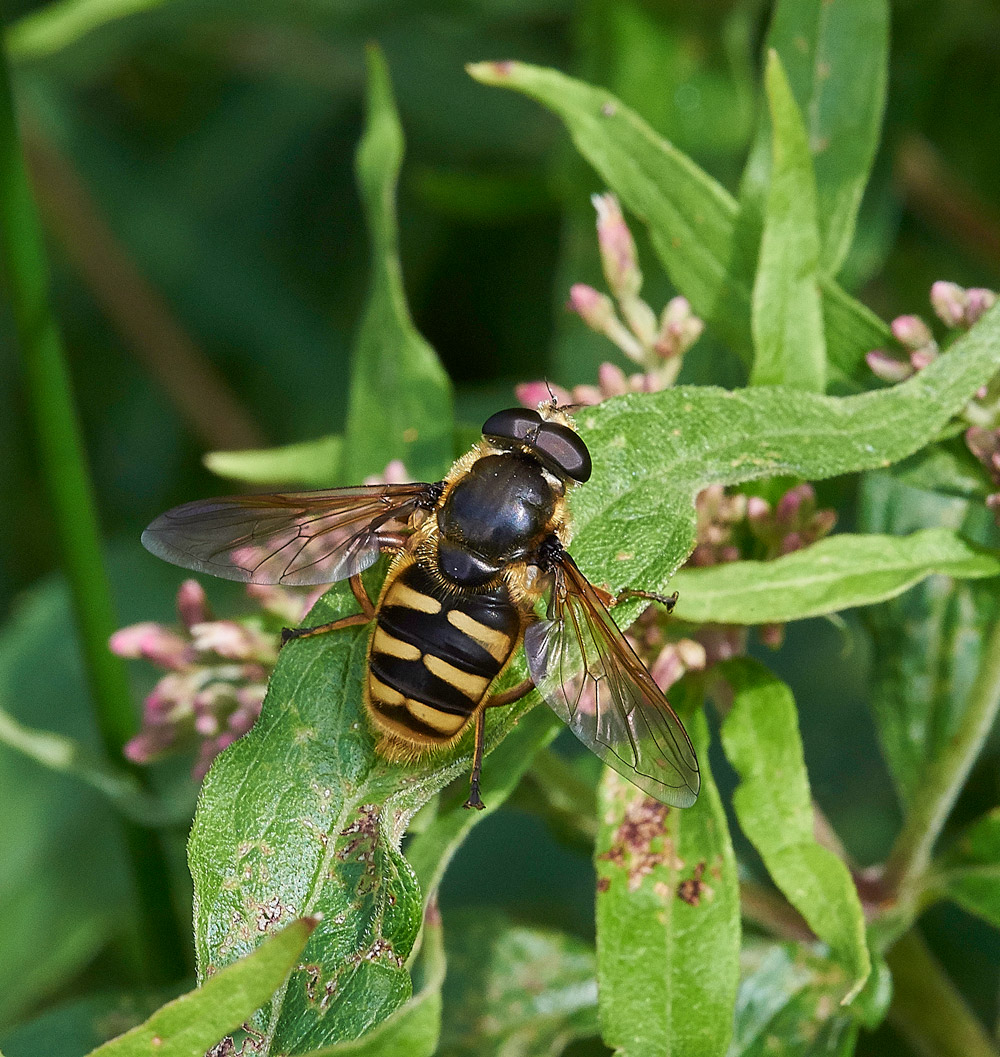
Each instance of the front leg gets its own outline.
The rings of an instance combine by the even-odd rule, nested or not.
[[[301,628],[282,628],[281,645],[283,646],[293,639],[306,638],[353,626],[369,623],[375,616],[375,607],[363,584],[360,574],[353,574],[349,580],[351,589],[362,609],[361,613],[349,615],[327,623],[311,627]]]

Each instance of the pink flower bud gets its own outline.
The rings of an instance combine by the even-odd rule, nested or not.
[[[581,384],[574,387],[571,392],[571,402],[576,405],[595,406],[601,403],[605,396],[597,386]]]
[[[181,668],[188,660],[188,645],[181,636],[162,625],[152,622],[145,622],[123,628],[115,632],[109,640],[109,647],[113,653],[125,658],[143,658],[168,670]]]
[[[194,719],[194,727],[196,732],[203,737],[211,737],[218,733],[219,727],[219,721],[217,717],[209,712],[202,712]]]
[[[803,548],[804,543],[802,536],[799,532],[791,532],[782,538],[779,545],[779,554],[784,555],[788,554]]]
[[[698,339],[704,331],[704,322],[692,313],[690,305],[686,298],[678,296],[672,299],[664,309],[661,315],[659,332],[654,348],[662,358],[667,359],[683,355]]]
[[[932,285],[930,295],[931,304],[939,318],[950,328],[956,328],[964,325],[967,302],[966,291],[957,284],[945,281],[937,281]]]
[[[249,660],[255,657],[260,644],[247,628],[233,621],[213,621],[191,627],[192,643],[198,653],[214,653],[223,658],[234,660]]]
[[[199,582],[193,579],[187,579],[179,586],[176,602],[177,612],[184,626],[189,629],[195,624],[206,622],[211,619],[205,592]]]
[[[770,518],[771,511],[770,504],[761,497],[755,496],[749,496],[747,499],[746,512],[748,521],[752,524],[762,524]]]
[[[910,363],[902,361],[883,350],[877,349],[867,353],[865,359],[870,369],[878,378],[891,383],[899,382],[913,376],[914,370]]]
[[[910,360],[911,364],[916,371],[924,369],[937,358],[937,348],[936,345],[912,351],[910,354]]]
[[[567,405],[574,402],[569,391],[560,386],[539,380],[524,383],[520,383],[515,386],[515,394],[520,404],[533,410],[543,404],[551,404],[553,397],[559,405]]]
[[[571,287],[568,307],[571,311],[575,311],[589,327],[599,333],[605,333],[609,327],[616,319],[614,305],[610,298],[586,284],[578,283]]]
[[[970,327],[976,323],[997,301],[997,294],[993,291],[983,288],[970,288],[967,292],[967,302],[965,314],[965,324]]]
[[[784,640],[785,625],[781,624],[766,624],[758,626],[758,635],[762,643],[769,648],[776,650],[780,648]]]
[[[605,397],[610,397],[623,395],[629,391],[629,386],[624,372],[617,366],[609,362],[601,363],[598,372],[598,377],[600,388]]]
[[[912,350],[921,349],[934,343],[933,335],[925,322],[916,315],[903,315],[893,320],[891,326],[892,333],[896,339],[908,349]]]
[[[811,485],[806,482],[790,489],[779,499],[775,512],[776,521],[781,525],[797,525],[812,514],[815,508],[815,492]]]
[[[617,196],[610,194],[592,196],[592,202],[597,213],[597,230],[603,268],[609,287],[619,300],[637,296],[642,285],[642,277],[638,267],[635,244],[623,216]]]

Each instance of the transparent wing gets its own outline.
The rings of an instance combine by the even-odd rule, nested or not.
[[[549,619],[531,624],[525,633],[525,647],[530,673],[543,697],[577,737],[606,763],[655,799],[676,807],[693,805],[700,787],[700,773],[694,749],[680,721],[591,586],[567,553],[556,570]]]
[[[294,493],[224,497],[195,501],[173,508],[153,521],[141,536],[143,544],[152,554],[185,568],[231,580],[257,584],[314,585],[343,580],[373,564],[380,552],[379,531],[398,531],[405,528],[417,509],[432,502],[433,485],[417,484],[386,484]]]

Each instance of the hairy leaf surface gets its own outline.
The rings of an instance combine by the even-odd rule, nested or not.
[[[769,54],[765,79],[772,126],[772,168],[752,300],[752,327],[755,351],[750,384],[781,385],[816,392],[826,390],[826,354],[819,277],[820,242],[818,228],[815,178],[803,120],[776,51]]]
[[[430,345],[417,332],[407,308],[398,251],[395,205],[396,184],[403,154],[403,137],[395,107],[387,68],[381,53],[373,46],[368,53],[368,119],[356,160],[357,176],[372,242],[371,288],[354,352],[344,450],[344,478],[358,484],[367,476],[381,474],[390,460],[401,459],[415,479],[436,480],[451,459],[453,428],[452,393],[449,379]]]
[[[722,803],[708,767],[708,729],[703,713],[682,713],[702,767],[702,789],[696,805],[681,811],[653,801],[615,772],[606,768],[601,786],[596,860],[598,872],[597,939],[600,1017],[604,1041],[624,1057],[714,1057],[723,1052],[731,1033],[740,941],[739,898],[735,860]],[[678,704],[677,686],[671,700]]]
[[[722,743],[728,758],[742,780],[732,798],[739,824],[761,856],[774,881],[847,972],[847,980],[840,998],[854,998],[867,979],[871,968],[865,933],[864,913],[845,862],[815,840],[813,811],[794,700],[788,687],[754,660],[744,659],[725,662],[714,670],[733,687],[734,702],[722,725]]]
[[[898,595],[933,574],[972,579],[1000,576],[1000,555],[971,544],[952,529],[926,529],[906,536],[845,534],[828,537],[807,548],[769,561],[745,561],[678,570],[670,585],[681,594],[673,613],[687,621],[745,624],[787,622],[880,602]]]

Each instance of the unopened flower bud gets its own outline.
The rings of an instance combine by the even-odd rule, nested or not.
[[[184,580],[178,590],[176,604],[179,617],[186,628],[190,629],[193,625],[205,622],[211,619],[211,615],[207,603],[205,592],[200,583],[193,579]]]
[[[910,360],[911,364],[916,371],[922,370],[935,360],[938,354],[936,345],[912,351],[910,354]]]
[[[145,622],[123,628],[113,633],[109,640],[109,649],[118,656],[135,659],[142,658],[168,670],[180,668],[188,659],[188,645],[182,637],[164,626],[153,622]]]
[[[595,406],[599,404],[605,399],[605,395],[598,386],[582,384],[574,387],[570,395],[572,404],[590,406]]]
[[[629,391],[628,381],[623,371],[617,366],[609,362],[601,363],[598,372],[598,378],[601,391],[607,397],[623,395]]]
[[[610,323],[616,318],[614,305],[611,299],[587,284],[577,283],[571,287],[568,306],[570,310],[575,311],[588,326],[599,333],[605,333]]]
[[[779,525],[796,526],[801,524],[812,515],[815,509],[815,491],[809,483],[803,483],[788,490],[779,500],[775,510],[775,518]]]
[[[760,496],[748,496],[746,511],[748,520],[752,525],[755,523],[759,524],[770,518],[771,511],[770,504]]]
[[[957,284],[945,281],[937,281],[931,286],[930,299],[935,312],[945,325],[951,328],[956,328],[964,325],[967,302],[966,291]]]
[[[890,383],[900,382],[914,375],[914,368],[910,363],[900,360],[883,350],[877,349],[867,353],[865,357],[867,363],[872,372],[879,378]]]
[[[692,312],[690,304],[684,296],[677,296],[670,300],[661,313],[659,338],[657,344],[657,351],[666,358],[681,355],[693,345],[704,331],[704,322]]]
[[[891,329],[895,338],[908,349],[913,350],[921,349],[934,344],[934,338],[927,324],[919,317],[915,315],[902,315],[892,321]]]
[[[635,243],[625,221],[617,197],[609,194],[592,196],[592,202],[597,213],[597,229],[600,251],[604,273],[610,289],[620,301],[637,297],[642,285],[642,277],[638,265]]]
[[[201,653],[214,653],[221,657],[232,660],[248,660],[255,656],[255,651],[258,645],[256,639],[246,627],[233,621],[213,621],[191,627],[192,641],[195,650]]]
[[[554,397],[559,404],[567,405],[573,402],[569,391],[557,385],[548,383],[542,380],[535,380],[530,382],[520,383],[515,386],[515,394],[520,404],[533,410],[542,404],[549,404]]]
[[[998,295],[993,291],[985,288],[970,288],[966,293],[965,325],[971,327],[996,303]]]
[[[779,649],[783,643],[785,631],[785,625],[778,623],[773,623],[758,626],[758,635],[763,645],[775,650]]]

